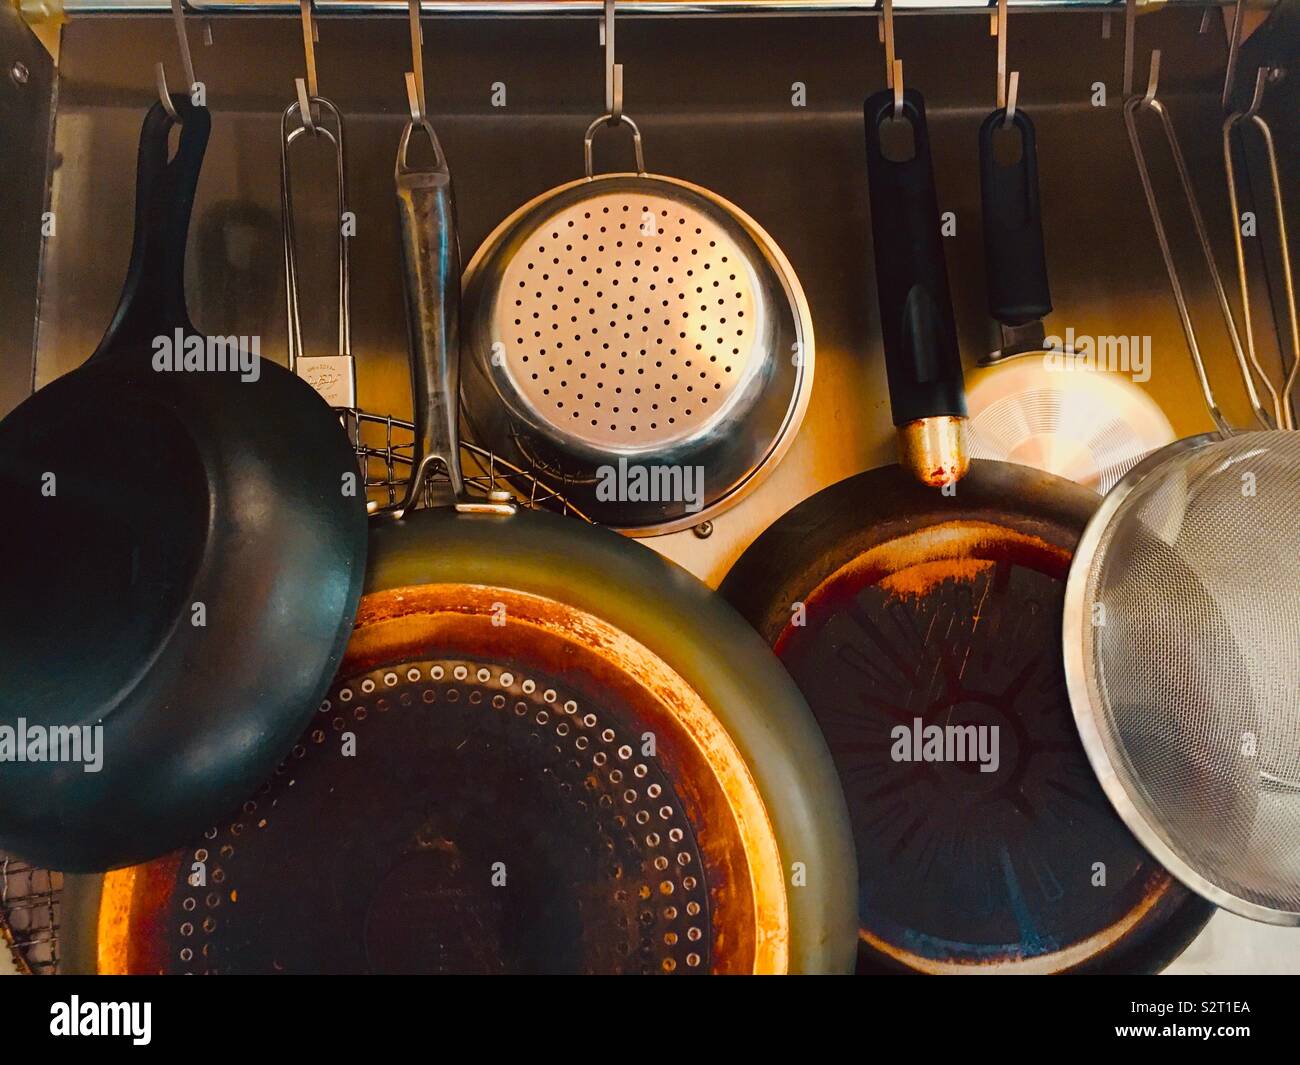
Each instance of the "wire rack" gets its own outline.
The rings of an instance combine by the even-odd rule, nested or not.
[[[59,959],[59,943],[60,899],[63,882],[62,874],[34,867],[19,859],[0,854],[0,932],[21,972],[40,975],[52,974],[57,970]]]
[[[340,408],[340,413],[354,446],[363,475],[368,500],[380,506],[392,506],[404,499],[410,479],[414,446],[414,427],[411,422],[354,408]],[[465,483],[468,490],[484,497],[496,492],[509,492],[520,505],[532,509],[545,509],[568,515],[588,523],[594,521],[565,497],[563,491],[542,480],[536,473],[501,458],[490,451],[462,439],[461,448]]]

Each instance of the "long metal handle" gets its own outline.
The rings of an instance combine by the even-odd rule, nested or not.
[[[413,508],[421,499],[439,465],[447,472],[453,503],[467,503],[460,461],[458,435],[459,339],[461,268],[451,175],[434,130],[427,121],[407,123],[400,142],[395,173],[402,252],[403,279],[410,346],[415,432],[411,482],[401,510]],[[411,135],[421,129],[431,142],[436,161],[426,166],[412,166],[408,157]]]
[[[1258,113],[1269,69],[1262,66],[1258,72],[1253,100],[1248,110],[1230,115],[1224,122],[1222,130],[1224,164],[1228,188],[1245,338],[1248,358],[1272,401],[1276,424],[1288,429],[1296,429],[1292,401],[1300,365],[1300,329],[1297,325],[1297,311],[1279,169],[1271,129]],[[1278,389],[1259,361],[1255,346],[1248,278],[1241,229],[1241,216],[1231,148],[1231,133],[1236,126],[1246,122],[1254,124],[1261,134],[1267,158],[1283,278],[1283,293],[1289,328],[1293,367]]]
[[[1265,428],[1273,428],[1272,421],[1262,405],[1249,370],[1220,275],[1216,265],[1207,230],[1193,188],[1189,172],[1168,112],[1156,97],[1160,53],[1156,50],[1152,55],[1148,87],[1144,96],[1133,95],[1125,103],[1123,109],[1127,132],[1187,343],[1211,418],[1222,433],[1229,436],[1235,431],[1222,412],[1214,396],[1182,286],[1162,221],[1159,205],[1136,126],[1136,114],[1150,110],[1158,116],[1173,158],[1183,194],[1192,217],[1204,259],[1212,281],[1233,351],[1237,360],[1255,416]]]

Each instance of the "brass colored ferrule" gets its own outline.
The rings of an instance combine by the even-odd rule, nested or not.
[[[900,464],[922,483],[932,487],[940,487],[957,482],[969,469],[970,459],[968,447],[967,418],[952,416],[940,416],[916,420],[899,427],[897,436]]]

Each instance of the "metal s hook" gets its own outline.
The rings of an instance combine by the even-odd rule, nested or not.
[[[604,7],[600,22],[600,40],[604,48],[605,78],[605,109],[611,125],[618,125],[623,117],[623,65],[615,62],[615,0],[604,0]]]
[[[1147,88],[1138,107],[1144,111],[1150,108],[1157,95],[1159,79],[1161,51],[1157,49],[1151,53]]]
[[[1229,50],[1221,99],[1221,108],[1226,111],[1230,104],[1236,76],[1245,12],[1245,0],[1237,0],[1234,10],[1234,15],[1229,38]]]
[[[155,67],[155,84],[160,103],[168,115],[173,121],[180,122],[180,117],[172,101],[167,84],[164,66],[163,62],[156,62]]]
[[[996,12],[994,18],[997,54],[995,98],[997,108],[1002,110],[1006,105],[1007,86],[1006,71],[1007,49],[1006,29],[1007,21],[1007,0],[998,0]]]
[[[1252,100],[1246,111],[1241,114],[1243,119],[1255,119],[1261,107],[1267,82],[1274,73],[1274,68],[1266,66],[1260,66],[1257,71],[1256,82]]]
[[[419,92],[414,72],[408,71],[404,74],[409,111],[412,124],[419,125],[426,121],[419,97]]]
[[[905,117],[902,108],[902,94],[904,94],[904,83],[902,83],[902,61],[894,53],[893,18],[893,0],[881,0],[880,9],[880,27],[885,45],[885,88],[892,88],[894,95],[893,118]]]
[[[426,121],[427,117],[424,70],[422,50],[423,36],[420,22],[421,0],[408,0],[409,24],[412,59],[412,70],[405,74],[409,109],[413,123],[419,125]]]
[[[185,26],[182,0],[171,0],[171,10],[188,91],[192,94],[197,81]],[[164,64],[158,61],[155,65],[155,85],[161,105],[173,121],[182,121],[173,103],[167,84]]]
[[[308,91],[304,78],[295,78],[295,86],[300,115],[303,126],[314,133],[316,129],[311,120],[312,94]]]
[[[1010,128],[1014,120],[1018,93],[1019,71],[1013,71],[1007,74],[1007,0],[999,0],[994,21],[997,42],[996,103],[997,109],[1006,109],[1002,124],[1003,128]]]
[[[1132,93],[1136,20],[1136,0],[1126,0],[1125,13],[1125,36],[1122,91],[1123,96],[1126,100]]]
[[[892,0],[882,0],[882,19],[883,37],[885,48],[886,68],[886,86],[893,89],[893,117],[900,120],[903,116],[904,85],[902,60],[896,58],[895,47],[893,4]]]
[[[303,79],[295,79],[299,101],[301,105],[301,120],[304,126],[314,132],[315,128],[311,105],[309,101],[319,96],[315,49],[315,43],[318,37],[313,15],[312,0],[300,0],[300,17],[302,26],[306,72],[305,87]]]
[[[1008,129],[1012,126],[1015,116],[1017,103],[1019,79],[1019,71],[1012,71],[1009,76],[1009,82],[1006,93],[1005,112],[1003,127]]]

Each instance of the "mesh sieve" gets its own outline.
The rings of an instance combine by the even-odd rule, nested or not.
[[[1140,840],[1185,883],[1220,905],[1250,918],[1300,925],[1300,436],[1284,430],[1195,437],[1164,449],[1131,471],[1109,495],[1080,543],[1066,596],[1065,650],[1072,704],[1090,758],[1111,801]]]

